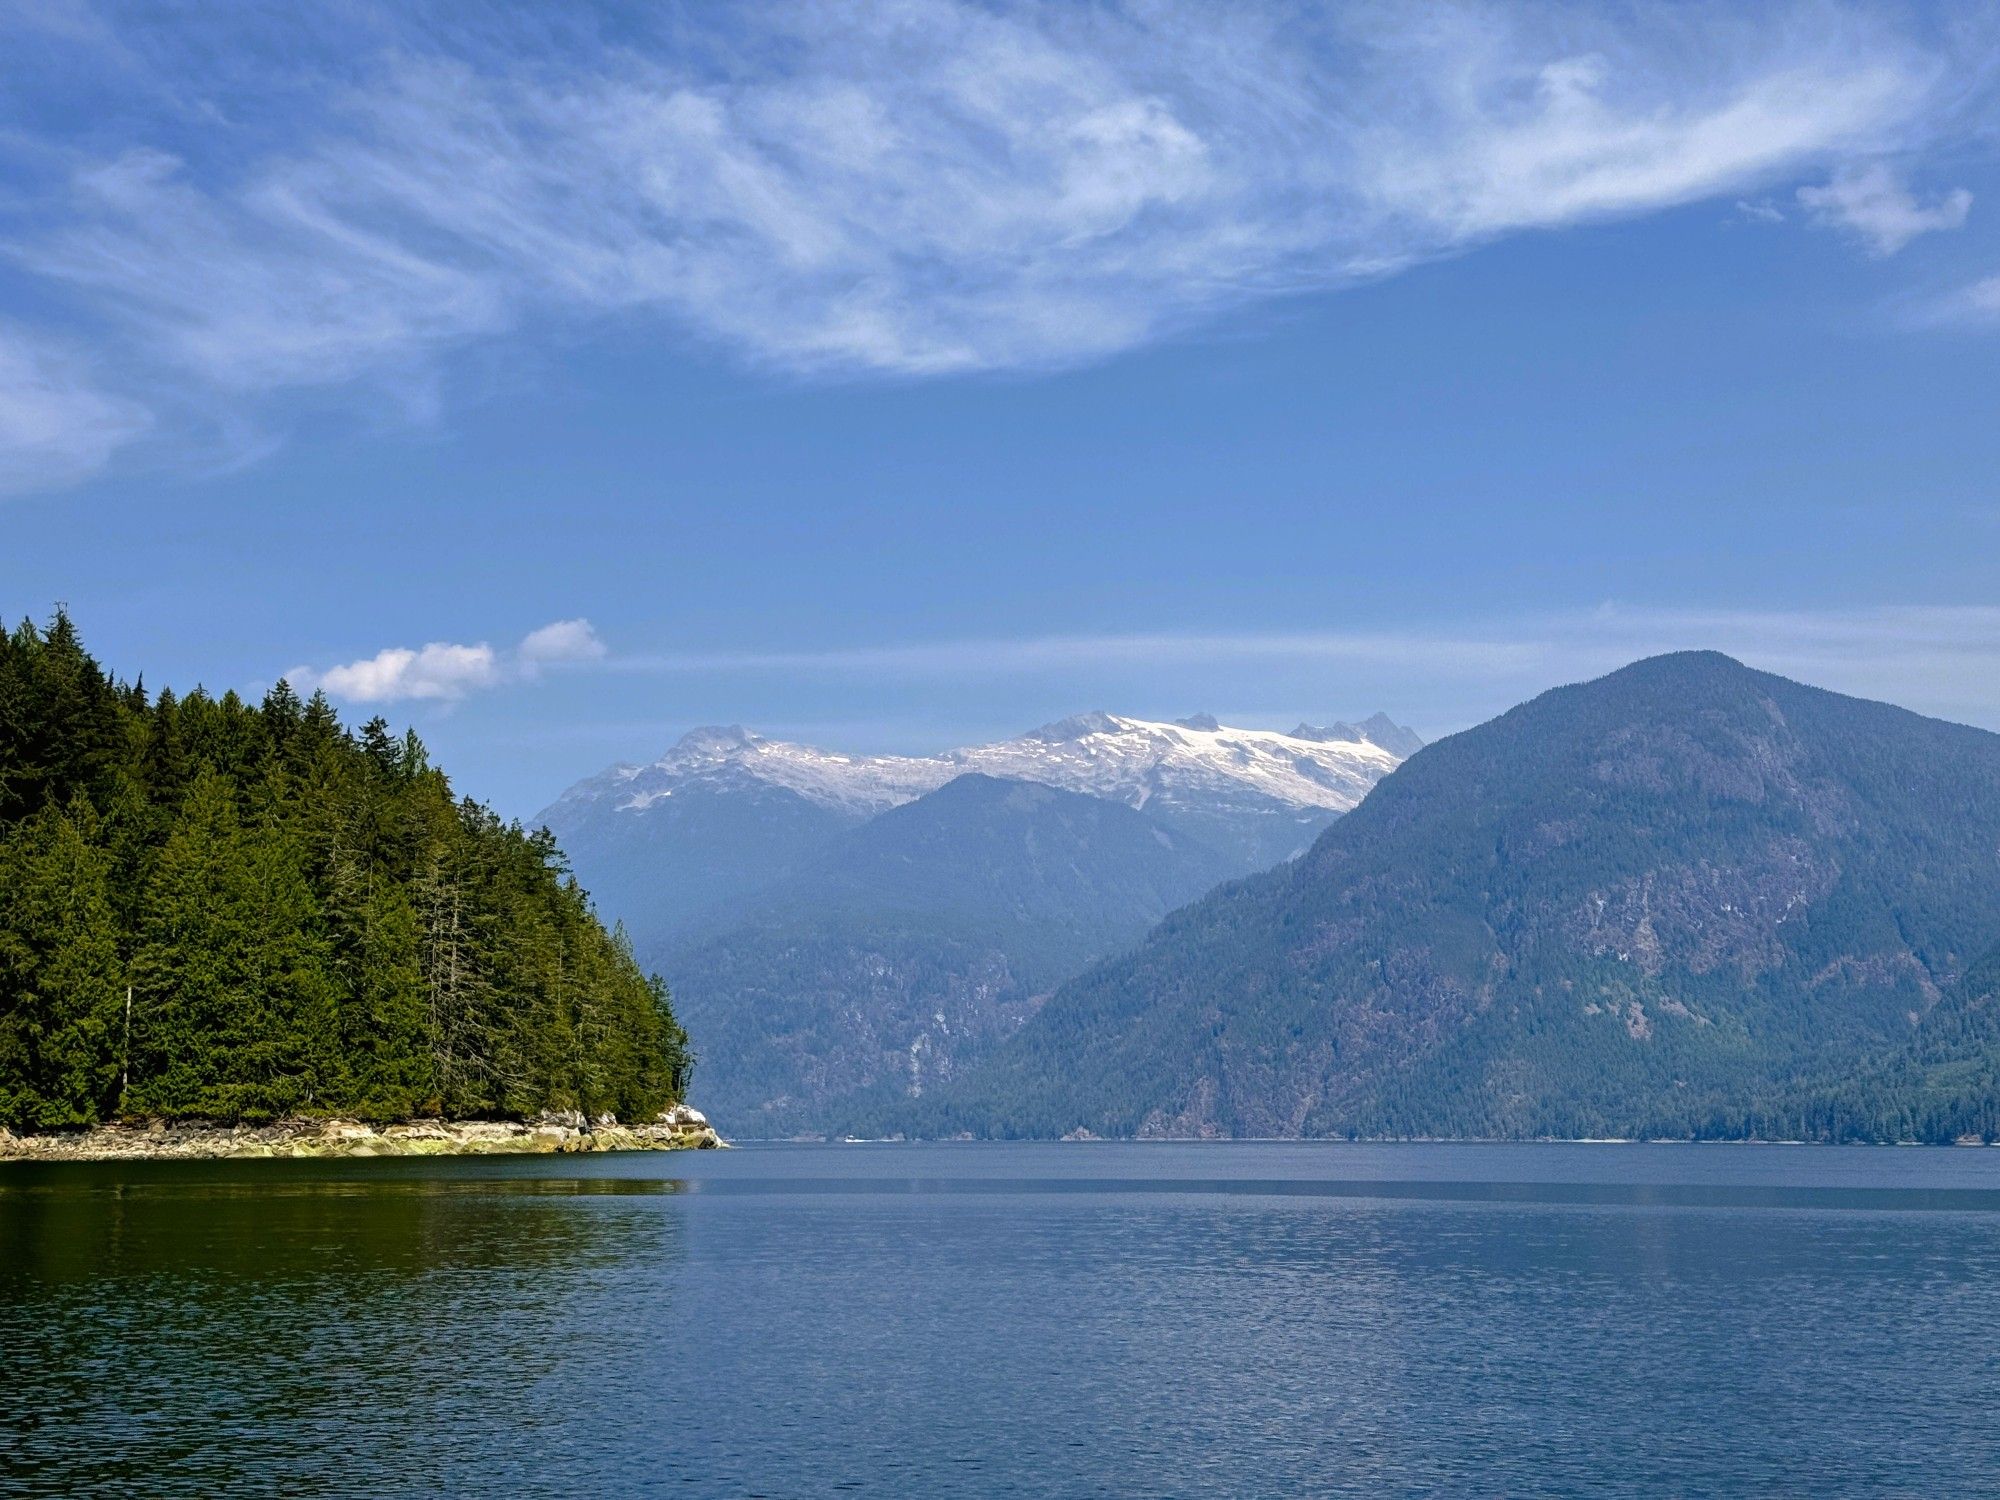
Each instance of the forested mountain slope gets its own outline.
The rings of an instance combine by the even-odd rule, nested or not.
[[[692,1059],[663,987],[642,974],[623,938],[605,931],[547,835],[531,835],[454,793],[413,733],[394,739],[380,718],[351,734],[321,696],[302,703],[282,682],[256,707],[229,695],[149,693],[105,674],[60,613],[45,632],[27,624],[0,639],[0,1125],[52,1129],[138,1115],[256,1121],[290,1114],[517,1116],[558,1108],[642,1120],[681,1097]]]
[[[1764,1133],[1837,1141],[1920,1141],[1937,1144],[1968,1139],[2000,1142],[2000,946],[1980,958],[1923,1019],[1906,1046],[1860,1069],[1853,1077],[1807,1079],[1752,1125]]]
[[[1991,977],[1978,963],[2000,943],[2000,737],[1757,673],[1712,652],[1649,659],[1598,681],[1557,690],[1415,755],[1292,865],[1228,886],[1168,919],[1140,948],[1069,983],[977,1074],[913,1112],[855,1119],[849,1128],[1012,1134],[1597,1136],[1766,1134],[1885,1138],[1991,1127]]]

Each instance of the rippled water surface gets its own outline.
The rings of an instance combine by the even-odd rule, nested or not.
[[[802,1146],[588,1160],[0,1166],[0,1494],[983,1495],[2000,1493],[2000,1152],[1716,1147],[1096,1145]]]

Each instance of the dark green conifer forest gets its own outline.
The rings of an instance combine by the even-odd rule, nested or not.
[[[60,611],[44,630],[28,623],[0,637],[0,1125],[48,1130],[141,1116],[253,1121],[300,1115],[406,1118],[524,1117],[555,1109],[644,1120],[684,1096],[693,1059],[662,982],[641,972],[621,931],[606,932],[546,831],[531,833],[454,793],[413,732],[397,738],[379,716],[352,733],[320,694],[304,702],[282,681],[256,706],[232,694],[149,692],[105,673]]]

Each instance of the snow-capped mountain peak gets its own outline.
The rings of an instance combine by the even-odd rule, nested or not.
[[[1020,736],[1019,740],[1055,743],[1076,740],[1092,734],[1113,730],[1122,721],[1103,710],[1073,715],[1038,727]],[[947,755],[963,752],[946,752]]]
[[[1163,795],[1178,800],[1205,796],[1253,794],[1290,807],[1345,812],[1403,759],[1357,731],[1352,737],[1312,739],[1270,731],[1233,728],[1203,714],[1176,722],[1158,722],[1102,713],[1078,716],[1012,740],[951,752],[943,758],[966,770],[1045,783],[1143,806]]]
[[[943,784],[930,758],[852,755],[764,737],[737,726],[700,728],[688,733],[655,763],[629,770],[619,811],[641,811],[689,780],[717,781],[744,777],[791,791],[818,805],[867,814],[909,801]]]
[[[1249,798],[1266,805],[1338,814],[1350,808],[1421,741],[1380,715],[1362,725],[1302,726],[1291,734],[1226,726],[1207,714],[1163,723],[1098,711],[1069,717],[1011,739],[924,756],[848,754],[765,737],[737,725],[694,728],[649,765],[621,765],[571,788],[550,812],[580,813],[590,803],[622,813],[641,813],[691,782],[713,787],[753,782],[791,792],[818,806],[864,816],[913,800],[968,772],[1035,782],[1121,801],[1133,806]]]
[[[1400,761],[1376,731],[1339,726],[1304,736],[1226,726],[1204,714],[1174,724],[1099,712],[1084,714],[1005,740],[923,756],[847,754],[762,736],[736,725],[693,729],[649,765],[620,765],[572,787],[538,819],[554,831],[598,900],[646,930],[661,931],[722,910],[830,848],[829,841],[973,772],[1123,803],[1156,825],[1153,837],[1214,856],[1218,867],[1246,875],[1298,854]]]

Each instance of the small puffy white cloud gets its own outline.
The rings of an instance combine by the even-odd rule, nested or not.
[[[1891,256],[1922,234],[1960,229],[1966,223],[1973,195],[1961,186],[1925,205],[1887,166],[1879,163],[1860,169],[1837,172],[1827,184],[1800,188],[1797,197],[1816,225],[1855,235],[1877,259]]]
[[[512,652],[499,652],[487,644],[430,643],[420,648],[387,647],[371,657],[322,669],[298,667],[285,675],[295,688],[306,693],[318,689],[356,704],[414,701],[454,702],[473,692],[509,681],[534,678],[547,668],[602,660],[608,649],[587,619],[579,618],[552,622],[529,633]]]
[[[607,647],[586,618],[555,621],[529,633],[521,642],[516,654],[524,669],[531,672],[546,665],[600,661],[607,653]]]
[[[415,649],[401,647],[387,648],[368,658],[324,669],[296,668],[286,677],[304,692],[319,689],[352,702],[373,703],[409,700],[454,700],[475,689],[489,686],[500,679],[500,666],[492,647],[438,642]]]

